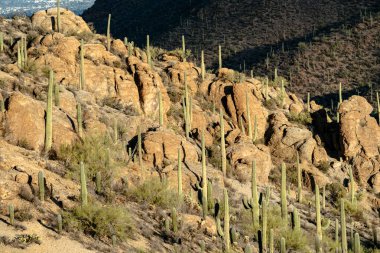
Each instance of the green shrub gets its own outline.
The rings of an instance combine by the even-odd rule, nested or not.
[[[113,170],[121,166],[124,158],[123,147],[121,143],[114,143],[109,136],[88,136],[83,139],[83,141],[78,141],[71,145],[66,145],[62,146],[57,154],[60,160],[64,161],[69,170],[67,176],[79,179],[80,166],[80,162],[83,161],[86,169],[87,177],[90,178],[94,178],[97,172],[101,172],[104,179],[111,175]]]
[[[178,206],[179,201],[176,190],[170,189],[167,183],[161,181],[157,178],[153,178],[144,182],[140,185],[135,188],[130,190],[125,193],[128,199],[140,203],[146,203],[158,206],[166,209]]]
[[[125,239],[132,236],[134,228],[129,212],[123,207],[88,205],[84,207],[80,206],[75,208],[70,212],[65,212],[63,215],[64,227],[68,232],[80,231],[87,235],[102,239],[106,238],[111,239],[114,234],[121,240]]]
[[[345,197],[346,193],[346,191],[343,185],[339,183],[333,182],[335,183],[330,184],[326,186],[326,190],[330,192],[330,198],[332,203],[337,203],[337,207],[338,206],[340,199]]]
[[[302,112],[297,114],[295,113],[291,113],[287,115],[288,120],[291,122],[297,123],[303,125],[308,125],[312,123],[312,119],[310,113],[308,112]]]

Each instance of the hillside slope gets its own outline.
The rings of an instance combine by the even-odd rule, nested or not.
[[[24,248],[30,252],[60,252],[68,249],[74,252],[231,252],[260,251],[262,234],[269,238],[272,233],[275,251],[280,251],[280,242],[285,240],[288,252],[319,252],[316,240],[325,252],[334,252],[342,246],[354,250],[354,233],[358,239],[364,252],[378,252],[380,197],[380,127],[371,105],[361,96],[346,97],[339,109],[339,121],[324,108],[313,101],[307,104],[280,84],[289,82],[283,78],[247,77],[243,74],[227,68],[202,70],[192,62],[182,59],[181,52],[154,48],[149,51],[94,33],[82,18],[67,10],[61,9],[61,31],[57,31],[57,9],[49,9],[35,14],[30,18],[0,19],[1,38],[0,69],[0,252],[14,252]],[[347,225],[347,240],[335,244],[335,233]]]

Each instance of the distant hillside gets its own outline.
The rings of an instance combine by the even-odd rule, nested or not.
[[[360,17],[360,13],[369,12],[380,8],[380,2],[376,0],[325,0],[314,1],[310,0],[300,1],[289,0],[277,1],[249,0],[183,0],[171,1],[167,0],[157,1],[140,0],[130,1],[114,0],[116,1],[97,0],[93,6],[83,14],[85,20],[94,23],[97,31],[101,33],[105,33],[108,12],[113,14],[112,31],[113,35],[120,38],[126,36],[140,45],[145,45],[145,34],[150,34],[155,45],[170,49],[180,47],[182,34],[186,35],[187,45],[198,57],[201,49],[206,49],[206,58],[208,65],[216,63],[217,45],[221,44],[223,48],[223,57],[226,66],[237,68],[245,61],[247,70],[256,64],[264,61],[268,52],[272,49],[280,48],[284,42],[284,48],[294,48],[298,42],[308,38],[315,33],[350,22]]]

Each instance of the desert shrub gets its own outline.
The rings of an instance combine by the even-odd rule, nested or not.
[[[292,113],[288,114],[287,115],[288,120],[291,122],[297,123],[303,125],[308,125],[312,123],[312,119],[310,113],[306,112],[302,112],[297,114],[296,113]]]
[[[113,235],[122,240],[132,236],[134,228],[129,212],[123,207],[122,207],[91,205],[83,207],[80,206],[75,208],[70,212],[65,212],[63,215],[64,227],[68,232],[80,231],[87,235],[102,239],[110,239]]]
[[[26,207],[22,207],[15,210],[15,219],[22,222],[24,221],[28,221],[32,219],[33,219],[33,215],[30,213],[30,209]]]
[[[82,160],[85,166],[88,178],[91,178],[95,176],[97,172],[101,172],[105,179],[106,175],[110,175],[114,169],[118,168],[122,163],[124,158],[123,155],[123,147],[121,143],[115,143],[107,136],[87,136],[81,141],[76,142],[71,145],[63,145],[57,153],[59,159],[65,162],[65,164],[68,168],[68,176],[70,177],[79,178],[80,167],[80,163]]]
[[[278,100],[272,98],[270,99],[264,100],[263,104],[266,108],[270,110],[273,110],[278,109],[276,108],[280,105],[279,104]]]
[[[333,203],[338,203],[340,199],[345,197],[346,194],[346,190],[342,184],[334,182],[335,183],[329,184],[326,186],[326,190],[330,192],[330,196],[332,204]]]
[[[318,169],[324,173],[327,173],[329,168],[330,168],[330,163],[327,161],[324,161],[320,162],[317,166]]]
[[[9,245],[15,248],[25,249],[32,244],[41,244],[41,241],[38,235],[34,234],[20,234],[22,235],[17,235],[12,239],[6,236],[1,236],[0,239],[0,244]]]
[[[166,182],[162,182],[157,178],[153,178],[148,180],[147,180],[140,185],[135,188],[130,190],[125,193],[128,199],[140,203],[146,203],[158,206],[162,208],[166,209],[178,206],[179,202],[176,190],[170,189]]]

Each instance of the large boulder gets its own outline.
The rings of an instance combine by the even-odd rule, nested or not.
[[[81,17],[76,15],[69,10],[60,7],[61,27],[61,33],[71,34],[90,33],[91,31],[89,27],[85,21]],[[33,27],[39,28],[45,32],[58,31],[57,14],[57,8],[51,8],[51,9],[39,11],[34,14],[31,19]]]
[[[157,166],[163,168],[168,163],[176,163],[178,159],[178,149],[180,149],[182,159],[187,162],[194,163],[198,161],[198,155],[196,147],[194,146],[181,136],[176,134],[172,131],[166,130],[160,130],[158,131],[152,131],[148,132],[144,135],[143,140],[142,146],[144,151],[143,159],[154,166]]]
[[[45,112],[46,104],[35,100],[18,92],[11,94],[9,100],[8,109],[6,113],[6,131],[5,136],[8,141],[16,145],[19,145],[34,150],[42,150],[44,146],[45,134]],[[56,108],[53,108],[53,148],[58,149],[64,144],[69,144],[74,141],[76,137],[76,133],[73,131],[71,123],[66,114]]]
[[[270,171],[272,168],[272,162],[269,148],[263,145],[255,145],[251,143],[240,142],[227,148],[226,152],[230,162],[237,174],[242,175],[246,175],[245,179],[250,178],[251,169],[251,165],[254,160],[256,163],[256,172],[258,184],[264,185],[268,182],[268,178]]]
[[[195,94],[197,92],[198,88],[197,82],[200,74],[200,69],[194,66],[194,63],[190,62],[181,62],[179,61],[174,64],[168,68],[168,73],[172,83],[174,85],[179,89],[182,90],[184,89],[185,77],[186,74],[186,81],[190,92]]]
[[[340,118],[340,141],[342,153],[344,157],[352,162],[354,169],[354,173],[361,184],[366,185],[369,181],[369,179],[380,171],[380,159],[379,155],[380,145],[380,128],[375,118],[371,117],[370,114],[374,108],[367,102],[365,98],[358,96],[352,96],[349,100],[343,101],[339,108]]]
[[[289,122],[287,118],[282,112],[278,112],[271,115],[267,134],[268,138],[267,142],[272,151],[272,154],[278,158],[291,162],[296,155],[296,151],[298,151],[301,159],[317,165],[328,160],[327,154],[324,148],[318,145],[316,140],[314,139],[311,131],[306,128]]]

